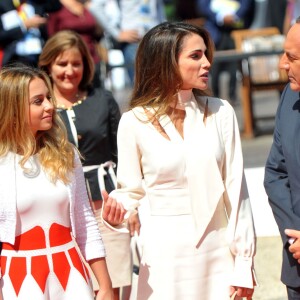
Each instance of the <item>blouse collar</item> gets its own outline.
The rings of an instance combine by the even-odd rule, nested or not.
[[[190,102],[192,100],[193,96],[192,89],[187,89],[189,90],[180,90],[177,95],[178,97],[178,101],[176,105],[176,109],[186,110],[185,109],[186,104]],[[175,103],[174,104],[175,106]]]

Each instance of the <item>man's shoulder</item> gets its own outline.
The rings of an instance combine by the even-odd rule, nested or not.
[[[287,84],[284,89],[283,93],[288,93],[288,94],[297,96],[299,95],[299,91],[295,91],[291,89],[290,84],[291,83],[287,83]]]

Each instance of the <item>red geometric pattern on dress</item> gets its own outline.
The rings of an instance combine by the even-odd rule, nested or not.
[[[84,279],[88,282],[86,277],[85,274],[84,267],[82,262],[79,256],[77,251],[76,251],[75,247],[73,248],[68,250],[70,257],[74,267],[80,272]]]
[[[46,246],[45,236],[44,231],[40,226],[36,226],[28,231],[16,237],[14,245],[11,245],[7,243],[3,243],[3,249],[12,250],[29,250],[44,249]]]
[[[31,260],[31,273],[37,283],[41,289],[43,293],[45,292],[45,288],[47,279],[50,271],[48,263],[48,260],[46,255],[43,255],[39,256],[33,256]]]
[[[70,227],[66,227],[62,225],[55,223],[53,223],[50,228],[49,231],[50,246],[53,247],[62,245],[72,241],[70,230]]]
[[[1,256],[1,277],[4,276],[6,269],[7,257],[5,256]]]
[[[54,271],[64,290],[66,289],[70,272],[71,267],[70,266],[66,256],[64,252],[59,252],[61,253],[56,253],[52,255],[53,261],[53,267]]]
[[[24,257],[12,257],[10,265],[9,276],[10,278],[16,294],[18,296],[20,289],[25,278],[27,273],[26,266],[26,258]],[[17,273],[16,271],[17,269]]]

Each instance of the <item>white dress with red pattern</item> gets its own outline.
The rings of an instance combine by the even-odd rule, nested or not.
[[[33,177],[26,176],[18,163],[16,167],[17,197],[17,218],[16,237],[14,245],[3,243],[3,249],[1,255],[1,289],[5,300],[25,300],[32,299],[37,300],[94,299],[89,274],[79,254],[71,235],[70,206],[67,186],[61,182],[51,183],[44,171],[40,170],[39,174]]]

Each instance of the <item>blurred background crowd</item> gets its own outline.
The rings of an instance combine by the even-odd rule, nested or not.
[[[109,89],[118,89],[132,86],[134,78],[134,59],[139,40],[151,27],[166,20],[187,20],[206,27],[212,36],[215,43],[216,50],[226,50],[235,48],[234,42],[230,34],[231,30],[251,28],[276,27],[284,35],[299,11],[299,0],[277,0],[276,4],[270,0],[245,0],[241,1],[225,0],[94,0],[45,0],[2,0],[0,4],[0,41],[2,65],[15,61],[28,62],[32,64],[37,64],[38,58],[47,39],[58,31],[66,29],[72,30],[80,34],[87,44],[95,64],[95,85],[102,85]],[[215,96],[220,96],[219,74],[225,70],[230,76],[228,99],[234,103],[238,101],[236,93],[236,82],[239,78],[237,63],[215,63],[211,72],[211,88]]]

